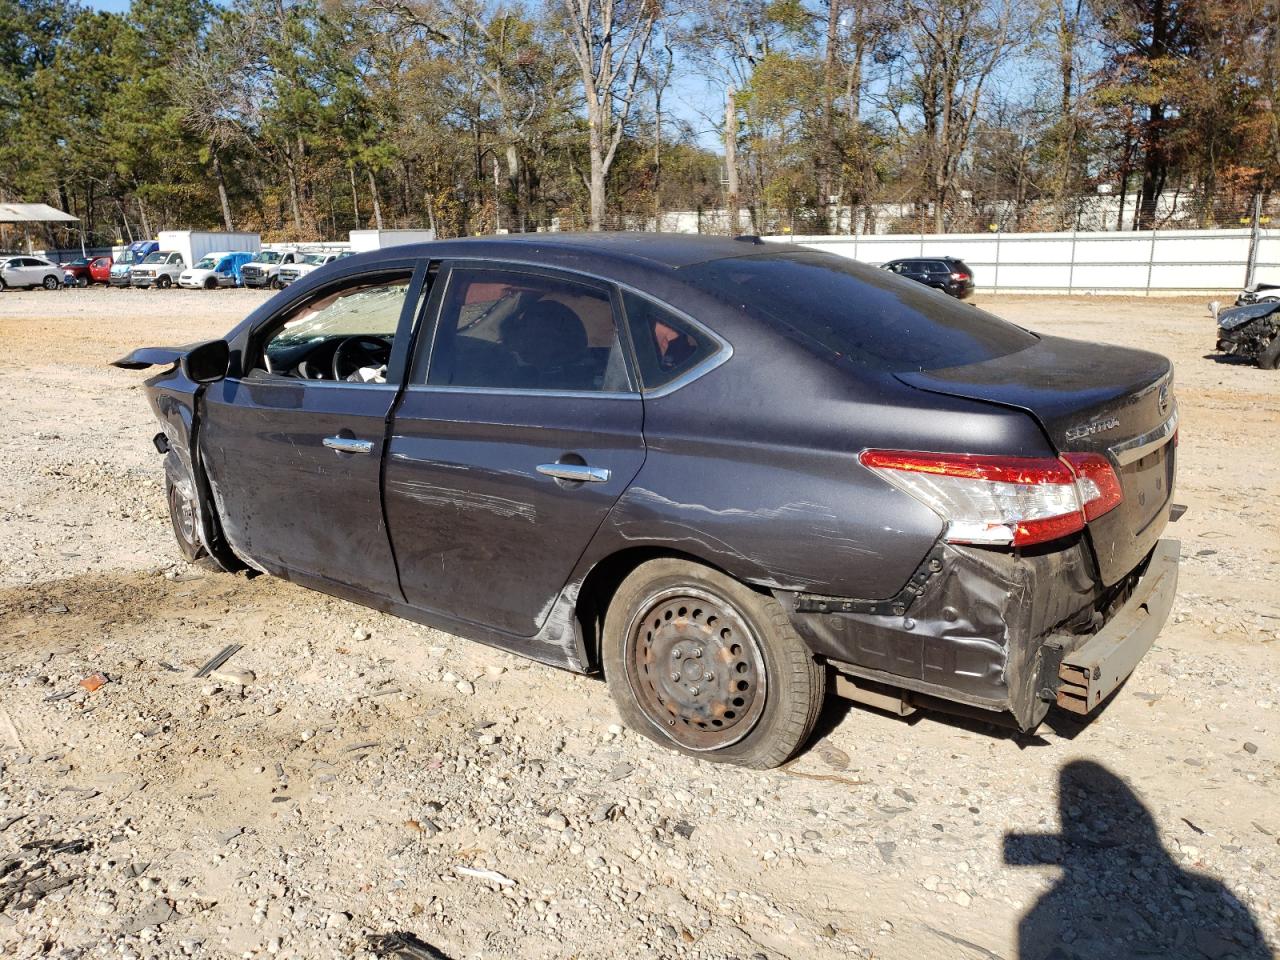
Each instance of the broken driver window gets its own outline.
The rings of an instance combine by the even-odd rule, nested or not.
[[[406,273],[356,280],[343,287],[329,290],[293,308],[265,331],[259,361],[249,373],[307,380],[385,384],[387,364],[412,276]]]

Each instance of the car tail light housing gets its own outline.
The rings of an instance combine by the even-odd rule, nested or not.
[[[950,278],[955,281],[963,281],[969,279],[969,274],[962,272],[954,272],[950,274]]]
[[[1060,458],[1030,458],[888,450],[865,450],[858,459],[867,468],[935,511],[948,523],[945,538],[948,542],[1022,547],[1047,542],[1075,533],[1122,502],[1123,496],[1118,477],[1106,456],[1090,453],[1065,454]]]

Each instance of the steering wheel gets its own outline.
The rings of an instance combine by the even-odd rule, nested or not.
[[[341,340],[333,353],[332,370],[335,381],[345,381],[360,368],[383,366],[390,360],[391,344],[387,338],[366,335],[349,337]]]

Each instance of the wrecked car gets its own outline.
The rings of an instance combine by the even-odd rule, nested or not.
[[[1096,709],[1130,674],[1167,618],[1176,587],[1179,544],[1161,536],[1172,515],[1178,417],[1169,360],[1150,353],[1038,335],[891,274],[824,252],[741,239],[640,234],[542,234],[406,245],[350,257],[301,279],[264,304],[221,340],[175,348],[141,348],[116,365],[162,368],[146,381],[176,538],[184,556],[254,569],[572,671],[602,672],[624,721],[655,741],[694,756],[763,768],[784,763],[809,737],[828,689],[902,715],[921,706],[960,710],[1034,730],[1054,703],[1082,715]]]
[[[1273,370],[1280,367],[1280,299],[1264,299],[1252,303],[1224,309],[1216,312],[1217,332],[1216,349],[1221,352],[1255,362],[1260,369]]]

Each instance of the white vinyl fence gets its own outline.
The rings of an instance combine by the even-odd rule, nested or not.
[[[960,258],[972,268],[980,292],[1141,295],[1153,296],[1224,294],[1239,290],[1245,281],[1251,233],[1249,229],[1118,232],[828,236],[772,236],[768,240],[801,244],[876,265],[904,257],[951,256]],[[1254,281],[1280,283],[1280,230],[1259,230]]]

